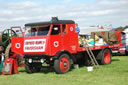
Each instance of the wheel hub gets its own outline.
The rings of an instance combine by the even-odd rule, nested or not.
[[[68,58],[64,57],[63,57],[60,62],[60,68],[62,72],[66,72],[69,68],[69,63]]]
[[[109,51],[106,51],[104,55],[104,60],[107,65],[110,61],[110,55]]]
[[[68,62],[64,61],[63,66],[66,67],[67,67],[67,63]]]

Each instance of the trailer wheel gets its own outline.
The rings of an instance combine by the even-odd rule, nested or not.
[[[102,65],[106,64],[110,64],[111,63],[111,59],[112,55],[110,49],[105,49],[101,51],[101,63]]]
[[[66,54],[62,54],[62,56],[61,54],[58,60],[57,58],[54,62],[54,66],[55,72],[59,74],[63,74],[69,71],[71,66],[71,62],[69,57],[70,56]]]
[[[34,66],[32,62],[31,64],[27,62],[26,61],[24,66],[27,73],[33,73],[40,72],[40,69],[42,68],[40,68],[35,65]]]

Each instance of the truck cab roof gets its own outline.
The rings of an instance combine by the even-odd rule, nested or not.
[[[32,23],[28,23],[24,25],[27,26],[31,26],[40,25],[44,25],[57,24],[74,24],[76,23],[72,20],[60,20],[56,17],[53,17],[51,20],[51,21],[38,22]]]

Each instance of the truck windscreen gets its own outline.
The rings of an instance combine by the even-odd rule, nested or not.
[[[43,26],[37,27],[39,26],[33,27],[27,26],[26,29],[25,33],[25,37],[38,36],[47,36],[49,31],[50,27],[49,25],[45,25]]]

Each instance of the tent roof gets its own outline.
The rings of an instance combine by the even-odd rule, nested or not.
[[[78,33],[82,35],[87,34],[91,34],[89,33],[93,32],[106,31],[110,31],[110,29],[99,29],[96,27],[84,27],[80,29],[80,33]]]

